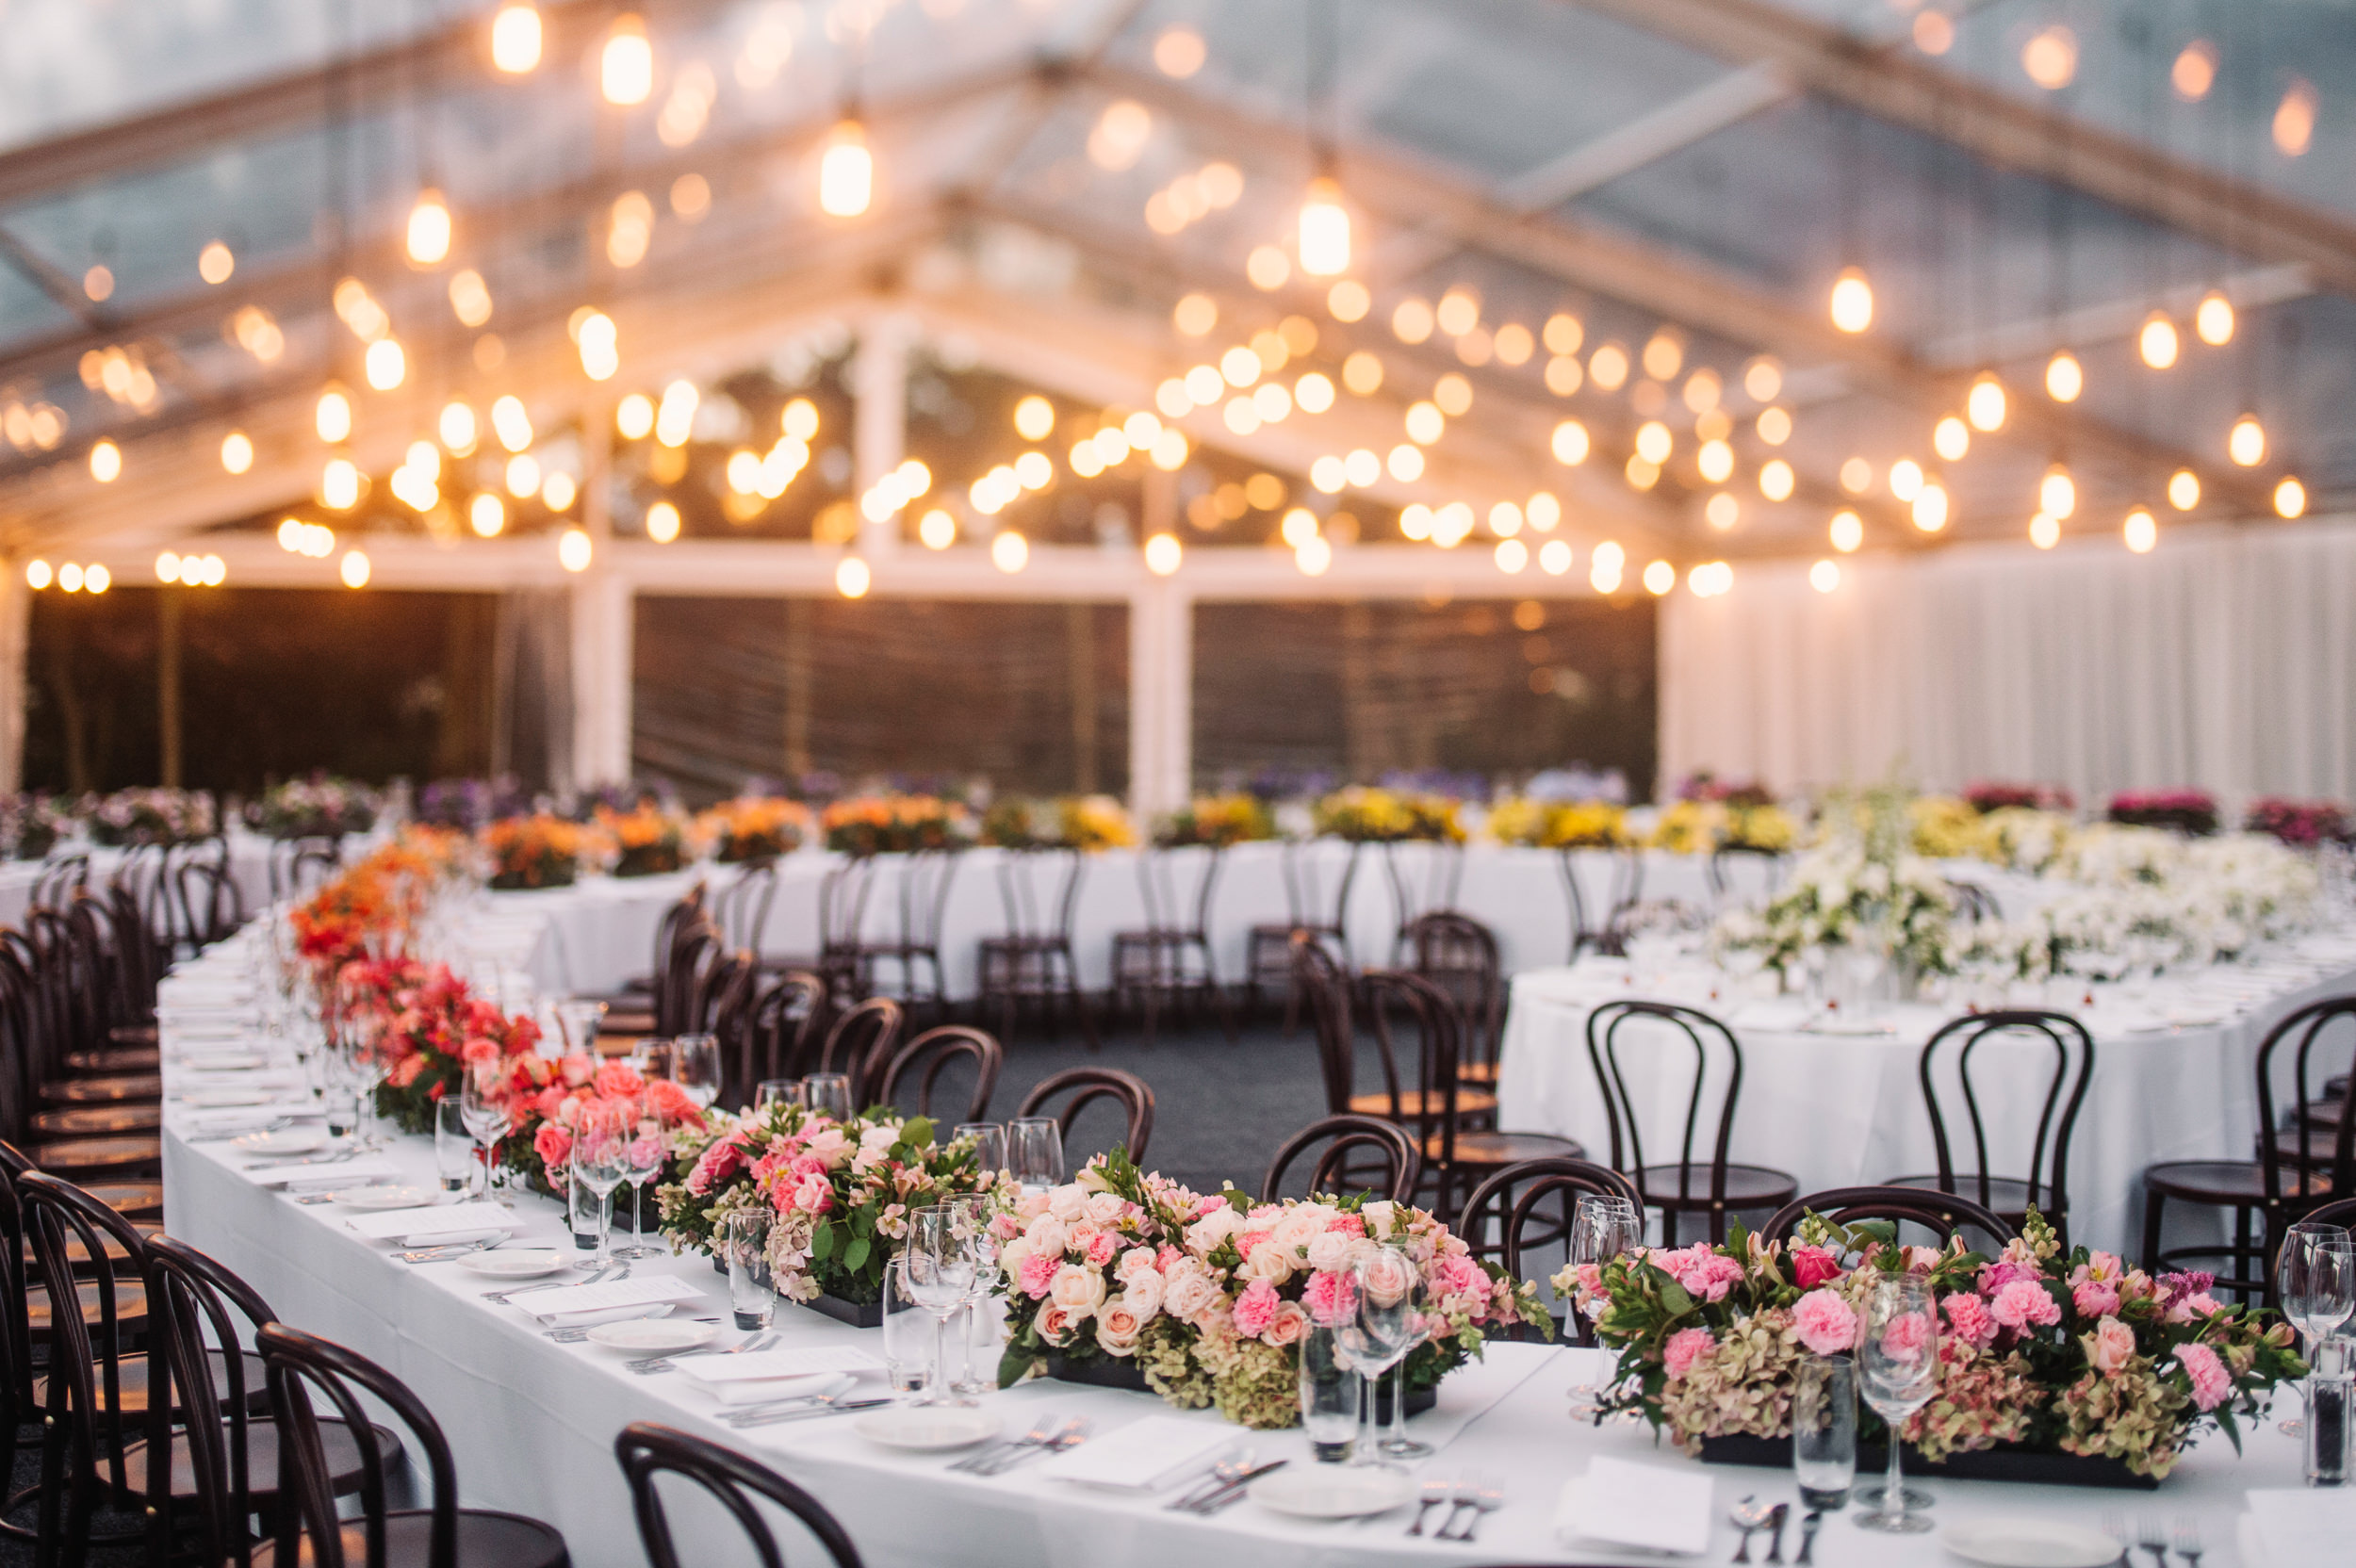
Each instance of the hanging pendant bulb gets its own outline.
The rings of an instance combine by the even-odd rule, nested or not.
[[[1933,448],[1942,459],[1949,462],[1960,461],[1970,449],[1970,433],[1964,420],[1950,414],[1939,420],[1933,433]]]
[[[1843,269],[1837,278],[1830,294],[1829,304],[1831,320],[1839,330],[1853,334],[1862,333],[1871,325],[1874,305],[1872,286],[1862,268],[1852,266]]]
[[[625,107],[642,104],[650,96],[653,79],[653,64],[650,41],[643,20],[632,12],[617,17],[609,31],[600,54],[599,72],[601,92],[610,105]]]
[[[352,410],[349,396],[338,386],[331,384],[319,398],[315,413],[315,427],[319,439],[331,443],[341,443],[349,438],[352,428]]]
[[[540,61],[543,46],[543,22],[535,7],[525,2],[504,5],[494,18],[491,34],[491,47],[494,65],[503,74],[519,74],[531,72]]]
[[[2168,484],[2167,493],[2170,505],[2179,511],[2188,512],[2198,505],[2201,495],[2201,487],[2198,475],[2188,468],[2180,468],[2171,475]]]
[[[2273,502],[2278,514],[2286,519],[2294,519],[2303,514],[2307,507],[2307,493],[2301,482],[2295,477],[2285,477],[2278,484],[2273,493]]]
[[[820,209],[828,216],[843,218],[859,217],[868,210],[873,198],[874,162],[860,123],[847,118],[833,130],[821,161],[819,199]]]
[[[2061,350],[2052,357],[2046,369],[2045,385],[2050,397],[2059,402],[2072,402],[2079,397],[2084,387],[2083,369],[2075,356],[2067,350]]]
[[[2179,335],[2173,323],[2164,312],[2155,310],[2148,316],[2138,334],[2138,350],[2144,363],[2153,369],[2168,369],[2176,363],[2180,350]]]
[[[2007,398],[2004,384],[1991,374],[1985,373],[1975,380],[1967,398],[1967,416],[1972,427],[1984,433],[1993,433],[2003,428],[2007,413]]]
[[[1304,273],[1317,276],[1334,276],[1346,271],[1350,262],[1350,219],[1341,203],[1341,189],[1332,178],[1320,176],[1310,183],[1299,217],[1299,265]]]
[[[2204,295],[2196,308],[2195,318],[2196,333],[2203,342],[2211,346],[2222,346],[2232,340],[2236,327],[2235,314],[2233,304],[2221,290],[2213,288]]]
[[[2039,484],[2039,507],[2044,514],[2057,520],[2066,519],[2075,512],[2077,499],[2074,482],[2066,466],[2056,463],[2047,472]]]
[[[410,264],[420,267],[433,267],[444,261],[450,253],[452,236],[452,219],[445,198],[439,188],[428,188],[421,191],[408,218],[406,233],[406,250]]]
[[[2233,425],[2229,433],[2228,454],[2235,464],[2245,467],[2257,466],[2265,461],[2266,450],[2266,437],[2262,425],[2254,414],[2244,414]]]

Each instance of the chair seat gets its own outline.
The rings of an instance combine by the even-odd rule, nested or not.
[[[1454,1166],[1501,1167],[1530,1159],[1562,1157],[1585,1158],[1585,1150],[1573,1139],[1537,1133],[1497,1132],[1466,1132],[1460,1130],[1454,1139]],[[1436,1163],[1442,1159],[1442,1139],[1436,1133],[1425,1140],[1424,1154],[1427,1161]]]
[[[127,1219],[162,1221],[163,1191],[160,1180],[123,1180],[108,1182],[81,1182],[77,1184],[93,1198]]]
[[[656,1021],[651,1011],[636,1011],[621,1008],[610,1008],[599,1021],[598,1032],[600,1040],[610,1035],[649,1036],[655,1033]]]
[[[149,1370],[146,1356],[135,1353],[122,1356],[118,1361],[119,1388],[124,1414],[144,1414],[149,1408]],[[266,1411],[269,1403],[264,1364],[254,1352],[241,1352],[244,1362],[244,1385],[249,1412]],[[226,1396],[227,1369],[223,1352],[218,1349],[208,1351],[215,1386]],[[33,1380],[36,1407],[41,1406],[46,1398],[46,1375],[36,1374]],[[276,1450],[270,1449],[271,1468],[267,1474],[256,1472],[255,1485],[275,1478]],[[93,1378],[101,1399],[105,1398],[103,1387]]]
[[[147,1319],[147,1302],[142,1282],[134,1279],[116,1281],[114,1293],[117,1316],[126,1331],[142,1331]],[[27,1321],[33,1339],[45,1343],[52,1327],[52,1306],[46,1290],[36,1278],[27,1291]],[[85,1323],[95,1327],[103,1321],[99,1282],[93,1278],[76,1282]]]
[[[2277,1158],[2286,1163],[2328,1167],[2336,1160],[2338,1128],[2311,1127],[2303,1144],[2297,1127],[2276,1131],[2272,1139]],[[2252,1139],[2253,1155],[2261,1149],[2258,1140]]]
[[[1495,1086],[1498,1077],[1498,1064],[1492,1062],[1459,1063],[1457,1077],[1459,1084],[1479,1084]]]
[[[159,1074],[116,1074],[47,1081],[41,1086],[40,1095],[44,1103],[55,1104],[113,1103],[126,1102],[160,1100],[162,1085]]]
[[[2148,1167],[2142,1175],[2146,1190],[2171,1199],[2226,1206],[2257,1206],[2267,1201],[2263,1166],[2253,1162],[2217,1160],[2168,1162]],[[2331,1195],[2330,1175],[2322,1172],[2302,1172],[2286,1168],[2281,1173],[2285,1196],[2297,1200],[2319,1200]]]
[[[35,1135],[62,1138],[101,1137],[158,1130],[161,1125],[161,1108],[158,1101],[107,1105],[76,1106],[41,1112],[30,1119]]]
[[[1437,1116],[1446,1108],[1447,1097],[1435,1091],[1405,1090],[1399,1096],[1396,1115],[1391,1096],[1383,1091],[1350,1096],[1346,1107],[1350,1113],[1387,1119],[1413,1120],[1427,1114]],[[1481,1117],[1494,1115],[1498,1102],[1494,1092],[1459,1088],[1456,1092],[1456,1105],[1459,1117]],[[1460,1131],[1459,1143],[1464,1135]]]
[[[457,1568],[567,1568],[569,1559],[561,1534],[549,1526],[519,1515],[462,1509],[457,1513]],[[423,1511],[403,1511],[384,1515],[384,1568],[427,1568],[432,1514]],[[353,1519],[341,1527],[341,1550],[348,1565],[368,1562],[366,1525]],[[254,1547],[251,1560],[254,1568],[277,1568],[276,1542],[265,1540]],[[297,1568],[307,1568],[317,1560],[307,1534],[300,1538]]]
[[[1730,1164],[1726,1168],[1725,1202],[1731,1209],[1777,1208],[1797,1196],[1798,1181],[1790,1174],[1771,1168]],[[1708,1165],[1694,1165],[1688,1186],[1689,1196],[1679,1197],[1680,1166],[1666,1165],[1644,1168],[1636,1181],[1647,1205],[1688,1212],[1706,1209],[1710,1205]]]
[[[1987,1198],[1981,1198],[1978,1178],[1959,1175],[1955,1180],[1955,1195],[1988,1208],[2002,1217],[2015,1220],[2024,1217],[2030,1202],[2030,1187],[2025,1179],[1993,1177],[1988,1179]],[[1939,1178],[1935,1174],[1892,1177],[1885,1185],[1937,1191],[1940,1189]],[[2047,1218],[2053,1218],[2050,1191],[2040,1208],[2047,1211]]]
[[[25,1152],[40,1170],[89,1186],[84,1177],[131,1174],[152,1169],[161,1163],[160,1138],[153,1135],[126,1135],[123,1136],[76,1138],[38,1143]],[[160,1208],[161,1191],[157,1183],[154,1202]],[[121,1212],[130,1212],[110,1200],[104,1200]]]
[[[69,1074],[134,1074],[157,1072],[160,1066],[160,1049],[151,1045],[114,1047],[90,1051],[79,1051],[67,1053],[60,1063]]]
[[[276,1494],[280,1460],[279,1429],[270,1418],[249,1421],[246,1430],[248,1490],[257,1504]],[[359,1446],[346,1422],[324,1417],[319,1421],[322,1450],[337,1494],[357,1492],[363,1478],[363,1461]],[[172,1493],[175,1499],[196,1497],[198,1490],[187,1432],[175,1431],[172,1438]],[[144,1439],[125,1446],[124,1458],[127,1491],[143,1496],[149,1484],[148,1464],[149,1444]],[[400,1436],[381,1424],[372,1428],[388,1473],[398,1475],[402,1454]],[[248,1357],[257,1366],[259,1358]]]

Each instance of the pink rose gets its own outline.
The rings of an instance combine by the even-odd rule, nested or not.
[[[2007,1285],[2019,1281],[2035,1281],[2042,1277],[2036,1264],[2004,1260],[1986,1266],[1981,1269],[1976,1282],[1980,1294],[1992,1299]]]
[[[1954,1336],[1984,1349],[1992,1342],[1998,1328],[1985,1300],[1974,1293],[1959,1292],[1946,1296],[1942,1302]]]
[[[2212,1316],[2223,1309],[2220,1304],[2204,1292],[2181,1298],[2168,1306],[2166,1315],[2168,1321],[2182,1324]]]
[[[1794,1324],[1804,1343],[1818,1355],[1829,1355],[1854,1348],[1857,1328],[1857,1314],[1835,1291],[1819,1288],[1800,1298],[1793,1309]]]
[[[534,1136],[534,1150],[552,1177],[566,1166],[573,1139],[569,1131],[551,1121],[544,1121]]]
[[[1107,1299],[1097,1315],[1097,1344],[1109,1354],[1125,1357],[1135,1353],[1143,1323],[1141,1315],[1124,1297],[1116,1296]]]
[[[810,1178],[801,1182],[794,1193],[794,1206],[798,1210],[814,1215],[826,1214],[834,1205],[833,1194],[827,1184],[822,1178]]]
[[[2233,1391],[2232,1378],[2215,1350],[2207,1345],[2194,1343],[2178,1346],[2173,1353],[2189,1377],[2193,1397],[2198,1408],[2204,1412],[2212,1411],[2228,1398]]]
[[[499,1058],[500,1053],[496,1042],[488,1038],[478,1037],[466,1040],[462,1046],[459,1054],[461,1060],[471,1065],[479,1065],[495,1062]]]
[[[1452,1298],[1479,1291],[1485,1295],[1489,1284],[1487,1273],[1467,1256],[1450,1255],[1438,1259],[1433,1266],[1434,1282],[1441,1296]]]
[[[608,1062],[597,1069],[594,1076],[595,1091],[601,1098],[614,1099],[634,1097],[644,1092],[645,1083],[639,1074],[625,1063]]]
[[[2047,1289],[2033,1277],[2016,1279],[2002,1286],[1989,1304],[1990,1315],[1999,1325],[2015,1330],[2024,1330],[2032,1326],[2051,1326],[2060,1322],[2061,1311]]]
[[[1041,1337],[1049,1343],[1059,1346],[1067,1342],[1078,1321],[1071,1312],[1051,1302],[1041,1310],[1037,1320],[1037,1325]]]
[[[2134,1331],[2125,1324],[2114,1316],[2102,1316],[2094,1332],[2085,1337],[2088,1361],[2097,1371],[2106,1376],[2116,1375],[2125,1367],[2134,1356],[2135,1348]]]
[[[1667,1377],[1673,1380],[1682,1379],[1697,1358],[1710,1351],[1715,1345],[1714,1336],[1706,1329],[1693,1328],[1681,1331],[1670,1337],[1663,1348],[1663,1364]]]
[[[1349,1320],[1356,1312],[1355,1287],[1351,1278],[1347,1272],[1336,1270],[1313,1274],[1304,1292],[1303,1301],[1310,1316],[1319,1326],[1333,1327]]]
[[[2119,1292],[2115,1285],[2105,1281],[2090,1279],[2072,1286],[2073,1306],[2080,1316],[2093,1318],[2106,1318],[2119,1310],[2120,1302]]]
[[[577,1053],[563,1057],[560,1063],[560,1070],[565,1084],[576,1087],[588,1083],[595,1073],[595,1061],[589,1054]]]
[[[1281,1301],[1274,1285],[1266,1280],[1253,1282],[1236,1299],[1234,1310],[1235,1331],[1248,1337],[1257,1337],[1265,1332],[1273,1322]]]
[[[1794,1284],[1805,1291],[1814,1288],[1839,1277],[1841,1271],[1838,1261],[1829,1250],[1816,1246],[1798,1245],[1792,1248],[1787,1255]]]
[[[1300,1302],[1286,1301],[1281,1303],[1268,1326],[1260,1336],[1266,1344],[1280,1348],[1294,1345],[1304,1336],[1310,1324],[1309,1315]]]
[[[1150,1248],[1137,1247],[1126,1250],[1121,1255],[1116,1271],[1119,1278],[1127,1282],[1144,1274],[1158,1274],[1159,1268],[1155,1254]]]
[[[1055,1274],[1060,1265],[1060,1254],[1035,1252],[1023,1257],[1020,1267],[1018,1284],[1024,1294],[1035,1299],[1046,1297],[1052,1287]]]

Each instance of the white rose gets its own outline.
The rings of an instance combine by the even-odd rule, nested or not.
[[[1377,1239],[1389,1235],[1396,1219],[1396,1205],[1389,1200],[1375,1200],[1364,1204],[1360,1211],[1368,1235]]]
[[[1165,1282],[1158,1272],[1147,1270],[1125,1278],[1122,1296],[1142,1320],[1150,1319],[1160,1311],[1165,1298]]]
[[[1322,1205],[1301,1204],[1287,1210],[1273,1227],[1272,1238],[1289,1252],[1308,1245],[1314,1237],[1324,1233],[1329,1214]]]
[[[1090,1314],[1105,1300],[1107,1294],[1106,1283],[1101,1272],[1091,1266],[1067,1264],[1058,1268],[1050,1286],[1050,1299],[1077,1317]]]
[[[1126,1209],[1126,1202],[1119,1194],[1111,1192],[1100,1192],[1089,1195],[1085,1203],[1087,1217],[1101,1226],[1110,1226],[1120,1218]]]
[[[1037,1250],[1028,1236],[1018,1236],[1001,1245],[998,1264],[1008,1280],[1019,1279],[1023,1262]]]
[[[1244,1219],[1230,1207],[1223,1205],[1195,1222],[1186,1230],[1186,1239],[1188,1250],[1200,1255],[1206,1255],[1217,1249],[1221,1242],[1240,1233],[1245,1223]]]
[[[1087,1196],[1078,1185],[1067,1184],[1054,1189],[1049,1196],[1049,1212],[1068,1225],[1083,1217],[1086,1211]]]
[[[1318,1271],[1330,1271],[1345,1266],[1353,1244],[1358,1238],[1346,1232],[1327,1231],[1310,1239],[1306,1246],[1306,1256],[1309,1266]]]
[[[1168,1277],[1162,1305],[1165,1312],[1181,1320],[1191,1321],[1219,1301],[1221,1295],[1219,1287],[1204,1274],[1198,1272],[1185,1272]]]
[[[1029,1221],[1024,1233],[1036,1251],[1052,1256],[1060,1256],[1068,1248],[1069,1233],[1065,1224],[1052,1215],[1042,1214]]]
[[[1147,1247],[1133,1247],[1122,1253],[1117,1266],[1117,1273],[1126,1285],[1141,1277],[1152,1275],[1159,1284],[1160,1277],[1154,1250]]]
[[[1273,1240],[1262,1242],[1253,1248],[1241,1271],[1246,1280],[1266,1280],[1274,1284],[1282,1285],[1294,1272],[1294,1252]]]

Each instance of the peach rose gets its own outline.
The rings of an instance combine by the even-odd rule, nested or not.
[[[1327,1230],[1310,1238],[1305,1247],[1307,1266],[1318,1271],[1329,1272],[1346,1267],[1352,1250],[1362,1238],[1350,1232]]]
[[[1124,1251],[1119,1260],[1117,1274],[1126,1285],[1146,1275],[1153,1275],[1159,1283],[1159,1266],[1154,1252],[1151,1248],[1137,1247]]]
[[[1041,1309],[1036,1323],[1041,1338],[1051,1345],[1062,1346],[1068,1342],[1082,1318],[1051,1302]]]
[[[1182,1321],[1193,1322],[1219,1302],[1221,1296],[1219,1286],[1202,1272],[1188,1272],[1166,1276],[1166,1287],[1162,1304],[1165,1311]]]
[[[2096,1370],[2107,1376],[2115,1375],[2124,1369],[2135,1354],[2135,1345],[2133,1330],[2116,1317],[2103,1316],[2092,1334],[2086,1337],[2086,1349],[2089,1361]]]
[[[1049,1212],[1068,1225],[1075,1223],[1086,1216],[1087,1195],[1076,1185],[1067,1184],[1054,1189],[1049,1194]]]
[[[1296,1344],[1305,1333],[1310,1324],[1309,1314],[1300,1302],[1287,1300],[1279,1306],[1273,1318],[1260,1335],[1265,1344],[1281,1348]]]
[[[1097,1345],[1109,1354],[1121,1357],[1132,1356],[1137,1348],[1144,1319],[1123,1296],[1115,1296],[1107,1299],[1097,1314]]]
[[[1050,1288],[1050,1297],[1054,1303],[1072,1313],[1074,1316],[1086,1316],[1104,1302],[1107,1296],[1106,1283],[1101,1272],[1092,1267],[1068,1264],[1057,1269]]]
[[[1295,1252],[1276,1240],[1263,1240],[1252,1248],[1241,1272],[1243,1278],[1253,1281],[1267,1281],[1277,1285],[1284,1282],[1295,1270]]]
[[[1161,1310],[1166,1292],[1164,1278],[1157,1272],[1148,1269],[1125,1280],[1123,1295],[1141,1318],[1149,1319]]]
[[[1121,1217],[1127,1207],[1126,1201],[1116,1193],[1106,1191],[1090,1194],[1086,1200],[1084,1208],[1088,1217],[1100,1226],[1111,1226]]]

